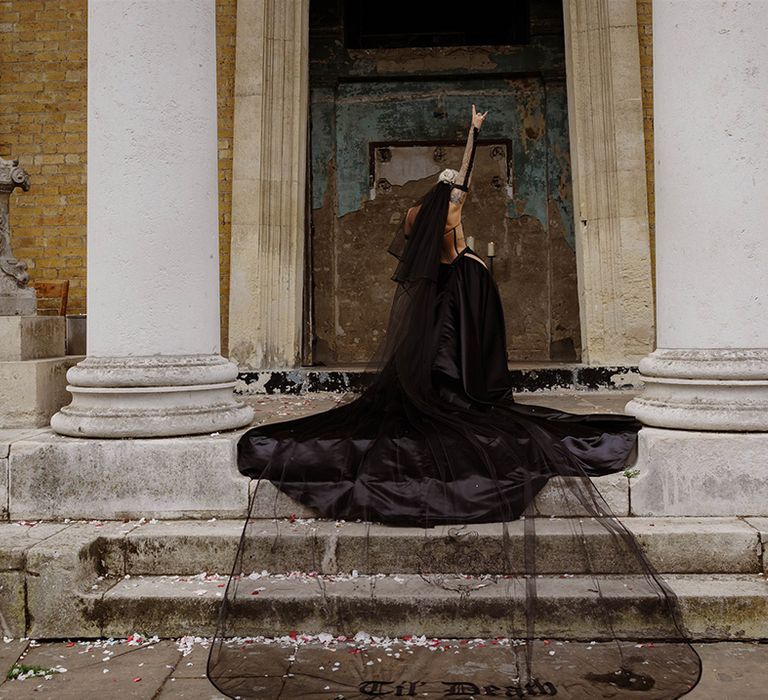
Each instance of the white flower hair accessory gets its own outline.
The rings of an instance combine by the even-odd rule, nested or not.
[[[459,173],[456,170],[448,168],[443,170],[440,174],[438,178],[438,182],[442,182],[450,184],[455,184],[457,178]]]

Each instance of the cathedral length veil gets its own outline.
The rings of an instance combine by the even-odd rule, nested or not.
[[[578,415],[513,401],[507,369],[503,318],[495,282],[482,264],[461,254],[450,266],[439,261],[451,185],[439,182],[425,196],[408,235],[403,221],[388,250],[398,261],[392,279],[397,283],[386,334],[368,367],[374,376],[363,392],[329,411],[249,429],[238,442],[238,468],[252,479],[248,513],[225,593],[208,661],[208,678],[226,696],[257,699],[406,697],[457,698],[556,696],[563,698],[678,698],[699,682],[700,662],[681,625],[675,597],[655,571],[634,538],[612,512],[588,477],[621,471],[634,454],[639,424],[629,416],[604,414]],[[285,518],[285,494],[320,514],[320,518]]]

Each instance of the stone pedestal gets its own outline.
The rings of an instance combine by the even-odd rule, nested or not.
[[[0,316],[0,361],[21,361],[64,356],[66,352],[66,322],[64,317],[56,316]]]
[[[54,416],[50,424],[59,433],[72,436],[115,437],[168,436],[212,432],[247,425],[253,410],[234,400],[233,389],[238,367],[220,356],[219,301],[216,66],[215,3],[211,0],[139,0],[129,3],[102,2],[89,4],[88,45],[88,270],[87,359],[68,373],[73,402]]]
[[[16,316],[0,316],[0,428],[18,428],[47,426],[54,413],[69,401],[69,395],[66,390],[66,371],[82,357],[65,356],[65,319],[60,317]]]
[[[645,516],[768,516],[768,433],[732,433],[709,431],[684,431],[648,427],[640,432],[638,461],[636,466],[640,473],[632,481],[632,515]]]
[[[633,506],[639,514],[768,515],[768,290],[766,221],[768,217],[768,141],[765,137],[768,103],[764,76],[768,70],[768,3],[704,0],[694,3],[658,0],[654,4],[654,121],[656,166],[657,323],[659,348],[639,363],[645,389],[626,409],[651,427],[641,431],[637,486],[633,490]]]

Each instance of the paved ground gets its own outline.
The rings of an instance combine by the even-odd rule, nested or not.
[[[0,643],[0,662],[4,677],[18,663],[42,669],[57,669],[45,676],[29,677],[23,680],[4,680],[0,685],[0,700],[101,700],[105,698],[132,698],[144,700],[211,700],[223,698],[205,678],[205,667],[208,650],[204,639],[194,643],[188,638],[184,640],[169,640],[142,642],[115,640],[40,643],[16,640]],[[718,643],[696,645],[704,664],[703,680],[686,698],[693,700],[761,700],[768,697],[768,644]]]

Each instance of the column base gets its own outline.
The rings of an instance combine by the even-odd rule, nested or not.
[[[639,473],[631,482],[631,515],[644,516],[768,516],[768,433],[720,433],[643,428],[639,433],[638,460],[635,466]]]
[[[639,367],[644,386],[642,393],[627,404],[626,411],[647,425],[688,430],[727,431],[768,431],[768,349],[658,349],[641,361]]]
[[[248,425],[254,417],[253,409],[236,400],[233,393],[237,371],[237,366],[218,355],[191,355],[187,356],[168,356],[88,358],[66,373],[73,402],[53,416],[50,426],[59,434],[77,437],[112,438],[165,437],[210,433],[239,428]]]

